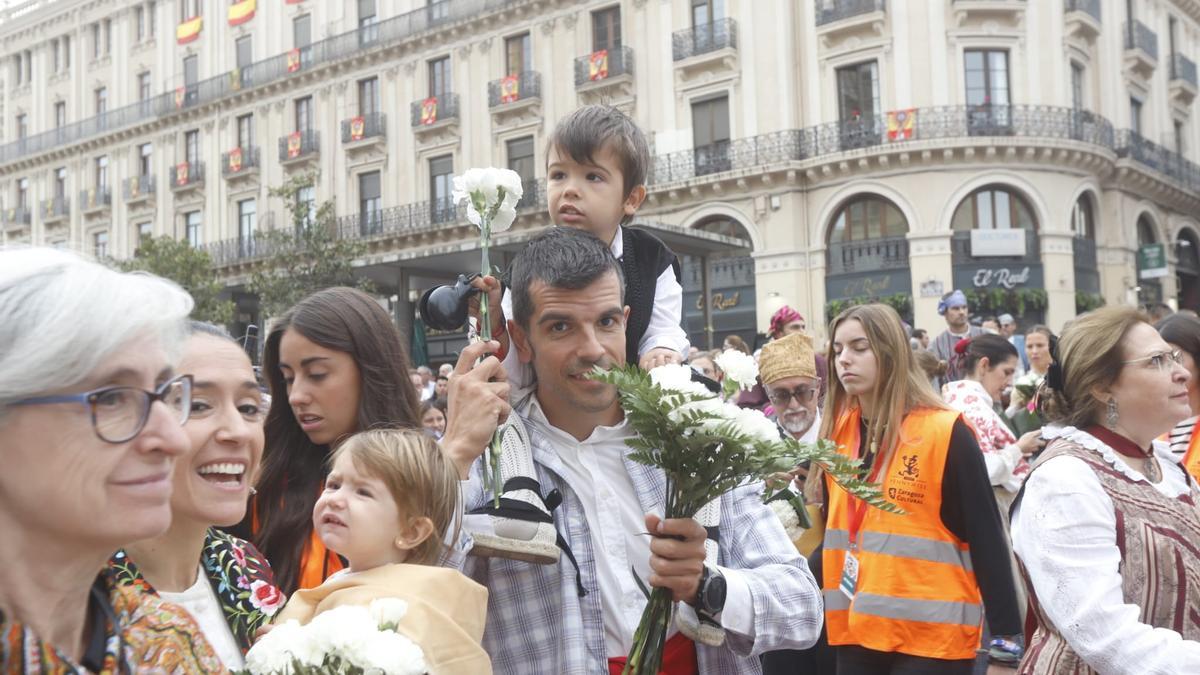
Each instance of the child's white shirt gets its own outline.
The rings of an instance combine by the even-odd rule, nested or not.
[[[638,357],[643,356],[651,350],[660,347],[673,350],[686,358],[690,347],[686,333],[682,327],[682,316],[683,294],[682,288],[675,276],[673,266],[669,266],[657,279],[649,324],[638,345]],[[503,362],[511,389],[510,401],[517,402],[524,398],[524,390],[532,386],[534,379],[531,366],[520,362],[510,338],[510,347]],[[609,249],[619,261],[623,254],[623,229],[619,225]],[[513,318],[511,291],[504,289],[501,306],[506,320]]]

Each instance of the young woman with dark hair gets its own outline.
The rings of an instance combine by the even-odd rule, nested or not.
[[[420,402],[408,375],[410,363],[400,335],[388,314],[368,295],[352,288],[330,288],[311,294],[272,324],[264,347],[263,370],[273,397],[265,424],[266,442],[262,471],[250,515],[241,528],[253,532],[253,541],[272,564],[279,588],[286,594],[317,585],[345,565],[314,536],[311,515],[324,481],[327,459],[333,449],[354,432],[376,428],[421,428]],[[499,347],[496,343],[469,346],[463,353],[450,397],[471,398],[471,402],[457,401],[476,409],[489,410],[502,418],[508,414],[507,389],[499,363],[492,359],[469,371],[476,358]],[[448,429],[441,446],[465,474],[469,461],[487,441],[487,430],[473,434],[466,423]]]

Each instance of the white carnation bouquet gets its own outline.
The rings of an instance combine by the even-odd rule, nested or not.
[[[490,257],[491,234],[505,231],[512,225],[516,217],[516,208],[523,195],[523,184],[520,175],[510,169],[486,168],[471,168],[462,175],[453,177],[452,199],[456,204],[466,202],[468,220],[480,229],[481,264],[479,273],[485,276],[493,273]],[[508,427],[502,427],[495,432],[488,449],[488,456],[483,465],[487,482],[487,470],[490,464],[490,480],[496,508],[499,507],[503,487],[500,483],[499,458],[501,451],[501,439]],[[485,342],[493,339],[488,294],[481,292],[479,302],[479,338]]]
[[[400,621],[407,612],[407,603],[397,598],[381,598],[371,602],[369,606],[341,606],[322,612],[306,625],[290,620],[271,629],[247,652],[245,675],[424,675],[429,671],[424,654],[418,645],[396,630]]]
[[[627,419],[638,434],[626,442],[632,449],[631,460],[663,470],[667,480],[664,518],[692,518],[707,504],[737,487],[789,471],[806,460],[822,468],[842,487],[871,506],[897,512],[897,508],[882,497],[877,487],[864,482],[859,462],[840,454],[830,440],[805,445],[791,438],[782,438],[775,423],[757,410],[737,407],[692,378],[692,369],[684,365],[662,365],[647,373],[634,366],[594,370],[593,377],[616,386]],[[651,675],[658,673],[675,606],[669,589],[652,589],[626,662],[624,674]],[[725,375],[722,394],[727,398],[740,389],[751,389],[759,375],[752,357],[730,349],[716,359]]]

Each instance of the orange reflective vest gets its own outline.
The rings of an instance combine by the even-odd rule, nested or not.
[[[827,478],[827,519],[823,555],[823,584],[828,642],[832,645],[858,645],[871,650],[947,660],[973,659],[982,639],[982,599],[971,565],[968,545],[951,533],[941,521],[942,482],[952,429],[960,414],[956,411],[927,409],[914,411],[903,420],[898,445],[885,469],[876,476],[885,497],[905,510],[903,516],[864,506]],[[858,457],[861,412],[856,408],[840,415],[833,434],[842,455]],[[853,599],[839,589],[848,550],[853,550],[858,562],[858,576]]]
[[[1188,448],[1184,457],[1183,464],[1188,473],[1196,480],[1200,482],[1200,422],[1198,422],[1192,432]]]

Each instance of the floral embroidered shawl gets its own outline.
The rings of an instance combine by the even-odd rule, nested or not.
[[[277,587],[269,564],[253,544],[211,527],[207,535],[200,562],[220,604],[226,620],[237,643],[244,653],[249,649],[256,631],[268,622],[282,608],[286,599]],[[121,549],[110,559],[109,572],[118,584],[137,586],[157,596],[156,591],[142,575],[132,559]]]
[[[115,584],[109,575],[101,574],[93,587],[92,600],[107,605],[103,610],[110,618],[104,625],[104,651],[98,675],[150,672],[178,675],[190,673],[228,673],[191,616],[181,609],[135,587]],[[0,672],[39,675],[43,673],[83,675],[91,671],[36,636],[30,628],[15,620],[10,620],[0,612]]]

